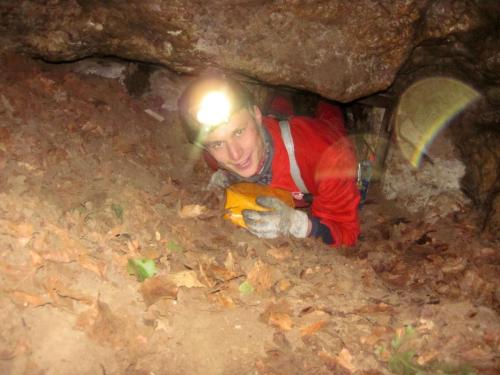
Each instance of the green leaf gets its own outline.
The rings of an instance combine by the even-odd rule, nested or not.
[[[411,325],[409,325],[405,327],[404,334],[406,337],[410,337],[414,335],[416,331],[414,327]]]
[[[112,209],[116,217],[121,220],[123,218],[123,214],[124,210],[123,209],[120,205],[113,203],[111,206]]]
[[[129,273],[135,275],[140,282],[144,281],[147,278],[154,276],[156,273],[156,266],[154,261],[150,259],[144,258],[138,258],[134,259],[129,259],[127,268]]]
[[[240,293],[244,295],[248,295],[252,293],[253,293],[254,289],[251,283],[247,280],[240,284],[239,289]]]
[[[167,249],[172,252],[182,252],[182,246],[173,241],[168,241],[167,245]]]
[[[412,350],[400,353],[394,353],[389,360],[389,369],[393,372],[400,375],[416,375],[421,371],[425,371],[425,368],[413,362],[413,358],[415,354]]]
[[[374,351],[376,355],[380,357],[386,350],[385,346],[383,345],[376,345],[375,347],[375,351]]]
[[[395,337],[395,338],[391,340],[391,347],[395,350],[399,349],[399,348],[401,345],[402,341],[402,337]]]
[[[401,336],[396,336],[395,338],[391,340],[391,345],[394,350],[398,350],[404,342],[410,338],[414,335],[416,331],[414,327],[411,325],[407,325],[409,326],[405,326],[404,330]]]

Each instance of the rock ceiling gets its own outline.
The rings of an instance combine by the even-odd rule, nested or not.
[[[190,73],[212,68],[225,70],[271,84],[285,85],[315,92],[331,99],[347,102],[388,89],[394,82],[398,72],[409,73],[432,67],[434,71],[445,70],[459,76],[490,83],[500,80],[500,44],[498,40],[499,6],[495,0],[407,0],[394,2],[387,0],[361,0],[357,1],[335,0],[242,1],[228,0],[207,1],[187,0],[165,1],[156,0],[140,1],[52,0],[28,1],[2,1],[0,5],[0,44],[4,50],[21,52],[53,62],[69,61],[97,55],[110,56],[164,65],[175,71]]]

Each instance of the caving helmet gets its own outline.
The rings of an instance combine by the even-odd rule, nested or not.
[[[229,122],[231,116],[241,109],[245,108],[252,109],[254,101],[251,95],[245,87],[236,81],[222,75],[210,75],[203,76],[193,81],[184,91],[177,102],[182,124],[190,142],[197,144],[202,144],[204,136],[217,127]]]

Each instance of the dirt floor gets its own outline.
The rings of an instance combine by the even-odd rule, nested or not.
[[[364,235],[356,248],[335,250],[314,240],[260,240],[222,219],[221,198],[204,190],[210,173],[183,138],[175,112],[167,112],[155,96],[133,97],[118,80],[76,73],[70,65],[49,65],[13,56],[2,57],[0,81],[0,307],[0,374],[260,374],[500,374],[500,286],[500,245],[479,235],[477,214],[467,207],[432,226],[381,199],[374,186],[361,213]],[[129,259],[153,259],[157,275],[142,282],[127,270]],[[162,121],[144,111],[151,110],[166,118]]]

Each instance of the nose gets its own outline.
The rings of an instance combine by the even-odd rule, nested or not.
[[[227,147],[228,157],[229,157],[231,161],[239,161],[243,152],[243,151],[238,142],[229,142],[227,143]]]

